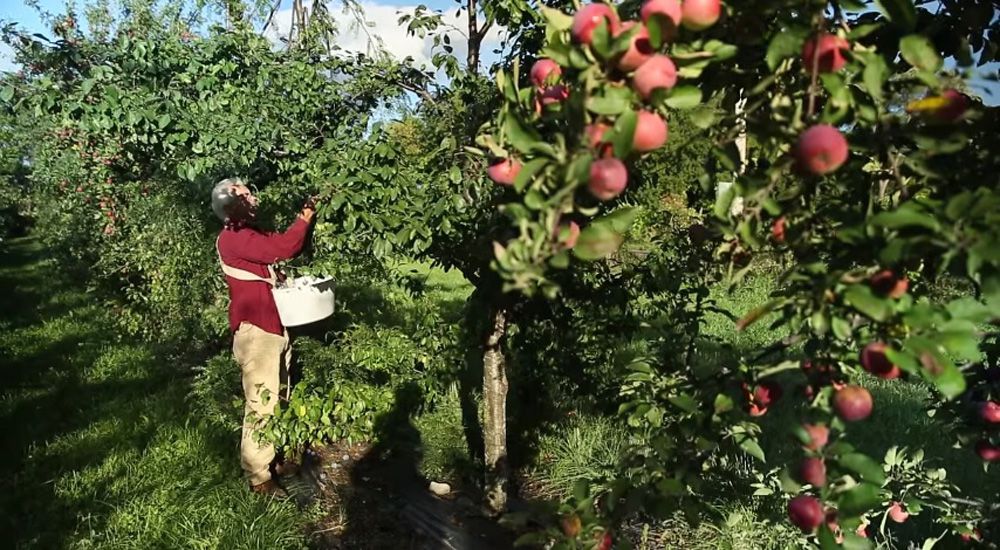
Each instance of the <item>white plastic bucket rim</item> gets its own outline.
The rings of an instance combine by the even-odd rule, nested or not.
[[[331,277],[326,277],[305,286],[290,286],[274,288],[272,292],[282,324],[287,327],[300,326],[316,322],[329,317],[334,313],[335,305],[334,289],[335,285]]]

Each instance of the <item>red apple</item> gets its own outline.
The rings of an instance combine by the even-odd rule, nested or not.
[[[562,224],[557,228],[557,233],[556,235],[565,248],[570,249],[574,247],[579,237],[581,230],[579,225],[573,221]],[[567,232],[564,234],[564,229]],[[560,235],[566,235],[563,237]]]
[[[610,532],[605,532],[598,545],[596,550],[611,550],[613,542]]]
[[[828,443],[830,430],[826,425],[820,424],[804,424],[803,427],[810,439],[809,443],[805,445],[805,448],[815,451],[819,451]]]
[[[910,514],[904,510],[902,505],[899,501],[894,501],[891,505],[888,511],[889,515],[892,520],[897,523],[904,523],[908,518]]]
[[[565,535],[570,538],[575,538],[580,533],[582,525],[580,517],[576,514],[569,514],[561,518],[561,523],[562,529]]]
[[[605,201],[612,199],[623,192],[627,184],[628,175],[625,166],[618,158],[602,158],[594,161],[591,165],[588,187],[591,193],[600,200]]]
[[[714,25],[719,18],[721,13],[721,0],[684,0],[682,7],[682,23],[684,27],[690,30],[697,31],[703,30]]]
[[[637,118],[633,140],[633,149],[639,152],[648,152],[662,147],[666,142],[668,138],[668,127],[666,122],[658,114],[643,110],[637,113]]]
[[[754,402],[766,408],[781,398],[783,394],[783,388],[776,382],[768,380],[760,383],[755,389],[753,396]]]
[[[872,276],[869,280],[869,284],[875,292],[888,296],[893,299],[897,299],[905,295],[908,289],[908,280],[905,276],[899,277],[891,270],[882,270]]]
[[[633,87],[643,99],[649,99],[655,89],[670,89],[677,83],[677,73],[676,66],[670,58],[664,55],[656,54],[636,69],[632,79]]]
[[[540,88],[553,83],[559,78],[562,72],[561,68],[554,60],[543,58],[534,63],[530,71],[530,79],[535,86]]]
[[[639,24],[639,28],[632,36],[629,48],[619,59],[617,65],[620,70],[624,72],[632,72],[649,59],[655,52],[650,42],[650,38],[647,28],[643,25]],[[637,24],[631,20],[623,24],[618,34],[627,32]]]
[[[809,533],[814,532],[824,519],[824,513],[820,501],[814,497],[809,495],[800,495],[790,501],[788,507],[788,512],[790,521],[804,532]]]
[[[832,533],[834,533],[837,544],[842,544],[844,539],[838,521],[838,511],[833,508],[828,508],[825,513],[824,520],[826,525]]]
[[[865,419],[871,414],[873,407],[873,401],[871,395],[868,390],[862,387],[854,385],[848,385],[836,392],[833,398],[833,407],[838,416],[846,421],[859,421]]]
[[[661,38],[665,41],[673,39],[682,20],[682,7],[679,0],[648,0],[643,5],[640,11],[640,15],[643,22],[648,25],[650,18],[654,15],[659,15],[664,16],[664,20],[661,20]]]
[[[867,524],[860,524],[856,530],[856,534],[861,537],[866,538],[868,537],[866,529],[867,528]]]
[[[607,22],[609,34],[613,36],[618,33],[619,23],[619,19],[617,14],[614,9],[606,4],[600,3],[591,3],[581,8],[574,17],[571,29],[571,34],[575,42],[586,44],[590,44],[592,40],[592,36],[594,31],[603,21]]]
[[[591,148],[596,148],[604,142],[604,138],[608,130],[612,127],[602,122],[596,122],[585,127],[585,132],[587,139],[588,146]]]
[[[786,218],[782,215],[773,222],[771,231],[774,241],[778,243],[784,243],[785,239]]]
[[[522,165],[519,161],[512,159],[503,159],[488,167],[488,176],[495,182],[504,185],[512,185],[521,169]]]
[[[807,457],[801,463],[799,469],[799,479],[804,482],[818,488],[825,486],[826,482],[826,467],[823,459],[816,457]]]
[[[561,84],[538,89],[538,92],[542,105],[548,105],[561,102],[568,98],[569,94],[569,89],[565,86]]]
[[[982,419],[988,423],[995,424],[1000,423],[1000,403],[993,401],[986,401],[980,405],[979,412]]]
[[[838,129],[830,125],[820,124],[810,128],[800,135],[795,152],[799,166],[808,172],[815,175],[824,175],[835,171],[847,160],[849,151],[847,141]]]
[[[982,460],[986,462],[993,462],[1000,461],[1000,446],[995,445],[987,440],[980,440],[975,446],[975,451]]]
[[[860,355],[860,361],[863,368],[870,373],[885,379],[895,379],[901,376],[902,372],[899,367],[891,362],[885,353],[888,347],[884,342],[878,341],[870,343],[863,348]]]
[[[613,146],[605,140],[607,133],[612,127],[602,122],[597,122],[587,126],[585,129],[586,140],[589,147],[597,151],[599,156],[603,158],[613,156]]]
[[[934,119],[940,122],[949,123],[954,122],[963,116],[968,108],[969,100],[965,95],[953,89],[950,89],[943,92],[940,97],[944,100],[944,104],[933,112]]]
[[[843,53],[850,50],[850,45],[847,40],[838,36],[829,34],[823,34],[808,40],[804,43],[802,51],[802,63],[808,73],[812,71],[814,62],[816,62],[818,72],[823,73],[837,72],[848,62]],[[818,60],[813,59],[818,55]]]
[[[971,533],[964,533],[960,535],[961,540],[966,543],[970,542],[973,540],[979,541],[982,537],[980,529],[976,529]]]

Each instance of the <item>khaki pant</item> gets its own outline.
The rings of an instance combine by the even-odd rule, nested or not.
[[[234,357],[241,367],[245,401],[245,408],[240,451],[242,467],[251,485],[263,483],[271,478],[269,467],[275,456],[274,445],[257,443],[252,436],[262,420],[272,415],[281,394],[287,401],[290,391],[288,371],[291,360],[291,349],[287,331],[282,335],[271,334],[252,324],[243,321],[234,336],[233,345]],[[262,394],[266,389],[269,395]]]

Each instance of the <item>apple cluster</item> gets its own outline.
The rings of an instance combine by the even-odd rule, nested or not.
[[[662,46],[675,38],[680,27],[695,31],[707,29],[720,18],[722,5],[719,0],[648,0],[641,7],[639,21],[622,21],[612,5],[596,2],[582,6],[573,17],[569,32],[574,45],[589,50],[599,29],[613,40],[628,40],[628,48],[602,61],[609,78],[616,84],[629,85],[641,104],[634,109],[635,121],[630,150],[641,155],[664,147],[669,137],[668,123],[653,105],[658,90],[671,90],[678,81],[677,67],[670,57],[653,46],[649,29],[654,28]],[[628,171],[621,155],[616,156],[611,140],[616,117],[595,114],[585,125],[580,143],[591,151],[594,159],[590,164],[587,188],[590,194],[600,201],[609,201],[620,195],[628,185]],[[547,107],[567,101],[576,92],[563,79],[564,67],[551,59],[543,58],[536,61],[529,72],[535,95],[535,113],[542,114]],[[523,166],[519,159],[511,157],[496,160],[488,167],[488,177],[500,185],[513,185]]]

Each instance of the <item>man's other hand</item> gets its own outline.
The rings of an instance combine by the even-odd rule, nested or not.
[[[316,206],[318,199],[315,195],[307,199],[304,204],[299,216],[308,222],[311,222],[315,216]]]

